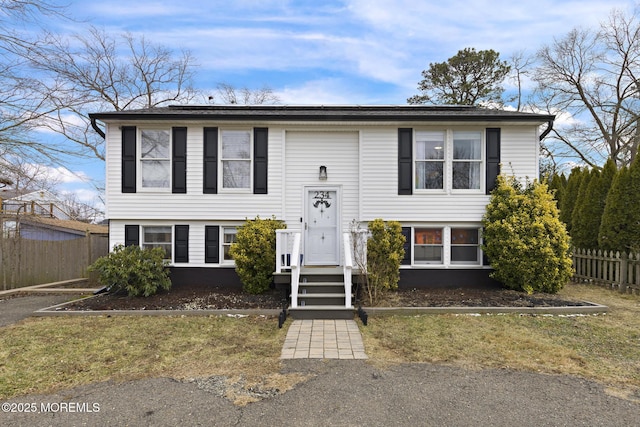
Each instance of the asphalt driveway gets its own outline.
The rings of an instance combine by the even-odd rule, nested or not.
[[[71,300],[74,296],[55,294],[48,294],[44,295],[28,295],[24,296],[10,295],[0,296],[0,327],[14,323],[31,316],[34,311]]]
[[[431,426],[637,426],[640,422],[640,404],[609,396],[599,384],[565,376],[552,376],[506,370],[473,371],[429,364],[407,364],[380,370],[363,361],[292,360],[284,363],[284,370],[313,373],[314,377],[289,392],[242,407],[235,406],[226,399],[199,387],[195,382],[181,382],[164,378],[159,378],[115,384],[109,382],[85,386],[45,396],[29,396],[12,399],[9,404],[36,405],[37,413],[0,413],[0,424],[4,426],[69,426],[74,425],[151,426]],[[42,413],[43,404],[50,412]],[[63,402],[72,403],[64,409]],[[76,412],[68,410],[72,405]]]

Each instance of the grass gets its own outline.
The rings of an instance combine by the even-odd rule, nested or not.
[[[279,358],[287,328],[277,329],[277,320],[260,317],[126,317],[109,317],[54,317],[34,318],[0,329],[0,400],[22,395],[51,392],[84,384],[111,380],[117,382],[142,378],[164,376],[179,379],[224,376],[230,385],[288,390],[306,378],[298,374],[280,374],[281,364]],[[440,363],[473,369],[506,368],[553,374],[570,374],[601,382],[617,396],[640,398],[640,296],[620,294],[607,289],[583,285],[570,285],[560,293],[569,297],[602,303],[611,307],[607,315],[566,317],[556,316],[484,315],[480,316],[430,315],[406,317],[369,318],[368,326],[361,328],[369,361],[382,367],[397,363],[417,362]],[[249,402],[247,396],[228,394],[228,398],[240,404]]]
[[[78,385],[111,380],[116,382],[142,378],[163,376],[184,379],[217,375],[227,377],[229,382],[241,383],[248,387],[262,386],[286,390],[303,379],[298,375],[280,375],[280,353],[287,329],[278,329],[276,320],[259,317],[234,318],[230,317],[124,317],[109,317],[59,317],[31,318],[21,323],[0,329],[0,400],[20,395],[49,392]],[[239,396],[227,396],[236,401],[243,398]]]
[[[383,365],[391,363],[416,362],[441,363],[473,369],[492,368],[506,368],[553,374],[569,374],[598,381],[606,385],[609,391],[619,396],[640,398],[640,295],[624,295],[599,287],[571,284],[561,291],[562,295],[608,305],[611,311],[605,315],[570,316],[492,315],[473,316],[463,315],[428,315],[409,317],[370,318],[367,327],[362,328],[365,347],[372,362]]]

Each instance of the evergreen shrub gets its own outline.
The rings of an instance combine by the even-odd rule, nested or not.
[[[560,221],[557,206],[546,184],[535,181],[524,188],[515,178],[499,176],[483,219],[483,251],[488,257],[494,270],[491,276],[509,288],[529,293],[538,292],[556,293],[569,281],[572,274],[572,263],[569,237],[564,224]]]
[[[119,293],[126,293],[130,296],[142,296],[146,297],[156,294],[159,289],[169,290],[171,286],[169,275],[170,271],[167,267],[168,261],[164,259],[165,250],[159,247],[143,249],[136,245],[126,246],[118,245],[107,255],[99,258],[87,269],[98,273],[98,282],[103,286],[108,287],[110,292]]]
[[[285,223],[274,218],[264,219],[257,217],[252,220],[247,220],[244,225],[238,228],[236,236],[236,242],[231,245],[230,254],[234,259],[237,273],[242,281],[244,291],[253,294],[259,294],[268,290],[273,280],[273,273],[275,269],[276,245],[276,235],[275,230],[287,228]]]

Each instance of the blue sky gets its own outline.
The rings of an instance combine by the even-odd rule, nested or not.
[[[637,2],[617,0],[490,0],[342,0],[315,1],[261,0],[188,0],[184,1],[150,0],[54,0],[61,4],[69,4],[68,12],[73,17],[86,23],[50,22],[49,26],[57,32],[82,32],[88,22],[114,34],[129,32],[176,50],[190,50],[198,64],[195,87],[213,90],[219,81],[239,87],[259,88],[266,85],[272,88],[283,104],[405,104],[408,97],[417,93],[416,87],[422,72],[432,62],[443,62],[463,48],[494,49],[506,60],[517,51],[532,53],[575,27],[596,27],[615,7],[628,12]],[[97,162],[83,162],[69,167],[75,174],[101,180],[104,176],[104,164]],[[69,177],[64,189],[87,191],[80,197],[87,199],[92,196],[83,183]]]

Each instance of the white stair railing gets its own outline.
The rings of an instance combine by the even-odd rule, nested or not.
[[[275,273],[282,273],[282,271],[291,268],[292,252],[294,237],[296,233],[300,234],[300,232],[296,230],[278,229],[280,230],[276,230],[276,258]]]
[[[353,259],[352,252],[353,248],[351,242],[350,233],[346,232],[347,233],[343,233],[343,242],[344,264],[343,268],[344,276],[345,298],[345,308],[353,308],[352,303],[352,281]]]
[[[300,274],[300,251],[301,233],[294,233],[293,244],[291,255],[290,267],[291,269],[291,304],[292,308],[298,308],[298,294]]]

